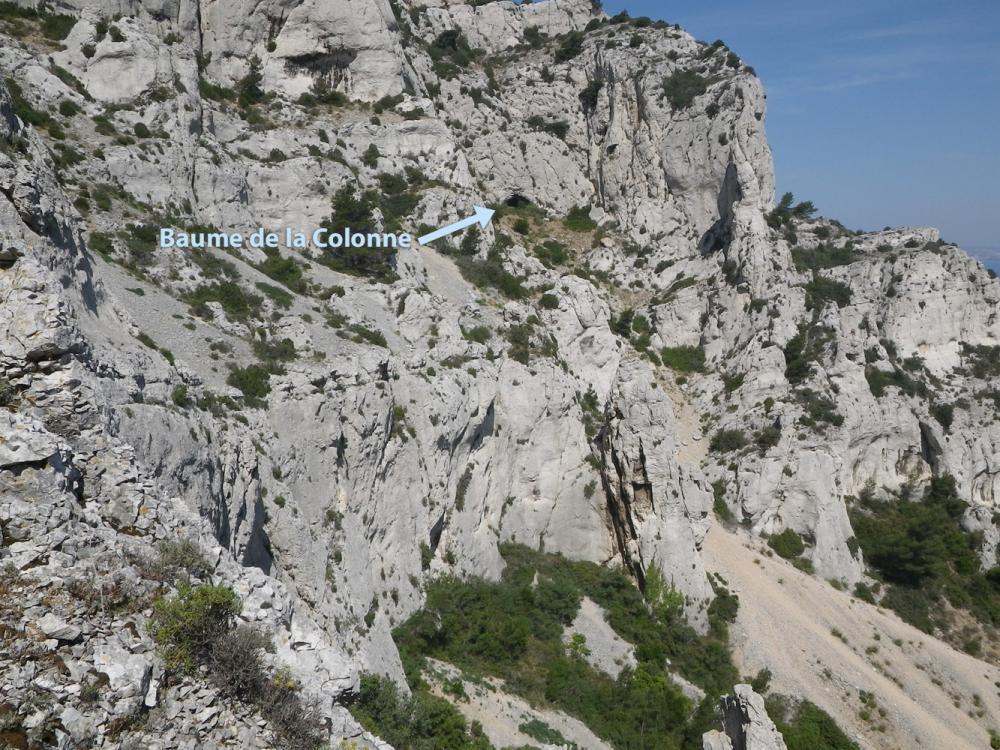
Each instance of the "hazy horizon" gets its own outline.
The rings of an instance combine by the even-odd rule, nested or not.
[[[842,221],[848,228],[870,230],[890,226],[936,226],[944,239],[956,243],[1000,272],[1000,233],[996,220],[1000,204],[993,187],[1000,170],[1000,127],[1000,4],[977,0],[947,10],[928,0],[847,0],[834,6],[805,6],[785,0],[743,3],[728,0],[708,6],[691,0],[664,5],[653,0],[606,0],[605,11],[612,15],[626,8],[633,16],[645,15],[678,24],[702,41],[722,40],[759,74],[768,95],[767,130],[773,153],[779,194],[786,191],[814,202],[822,215]]]

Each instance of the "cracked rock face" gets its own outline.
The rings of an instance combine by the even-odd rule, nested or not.
[[[748,684],[735,685],[733,694],[722,699],[720,709],[725,730],[721,731],[714,730],[703,735],[703,750],[786,750],[786,744],[765,710],[763,697],[755,692]]]
[[[502,544],[511,542],[624,568],[640,586],[653,565],[683,595],[689,622],[704,630],[713,593],[698,549],[719,505],[756,535],[797,531],[817,575],[851,586],[866,579],[844,500],[871,487],[895,490],[949,472],[971,505],[962,523],[981,534],[983,566],[996,564],[1000,442],[995,375],[969,352],[1000,343],[1000,282],[932,229],[850,234],[828,221],[801,221],[792,236],[767,224],[775,190],[761,82],[736,56],[665,25],[634,29],[598,21],[588,0],[510,3],[335,1],[76,3],[59,4],[77,20],[59,46],[0,33],[0,563],[13,565],[17,610],[3,616],[20,637],[0,654],[0,702],[34,705],[67,743],[112,743],[108,724],[146,708],[162,722],[134,732],[136,742],[176,748],[195,735],[207,744],[270,747],[259,716],[227,706],[214,689],[193,681],[169,682],[147,630],[148,606],[121,608],[155,590],[134,557],[162,540],[193,538],[212,560],[211,578],[235,589],[243,618],[271,635],[279,662],[319,701],[332,738],[374,745],[341,705],[365,670],[403,677],[390,630],[420,608],[431,575],[500,576]],[[336,194],[345,186],[376,195],[372,223],[443,227],[479,204],[509,209],[469,244],[400,251],[391,281],[342,273],[299,251],[200,254],[157,250],[140,231],[160,222],[249,232],[258,226],[316,226],[330,219]],[[255,404],[231,381],[230,370],[261,364],[263,342],[295,351],[264,376],[270,391]],[[801,255],[830,243],[851,248],[849,261],[814,272],[849,289],[849,298],[821,299]],[[499,247],[499,266],[524,290],[510,295],[462,276],[472,260],[488,264]],[[747,733],[771,749],[758,696],[736,691]],[[695,73],[705,88],[685,102],[667,94],[677,73]],[[39,694],[31,665],[40,650],[66,662],[45,672],[49,692]],[[247,108],[238,103],[256,55],[263,99]],[[907,373],[927,388],[873,387],[878,373]],[[250,301],[244,307],[221,295],[198,305],[198,290],[224,284]],[[386,177],[403,180],[406,215],[392,217]],[[455,29],[480,53],[464,63],[446,44]],[[94,679],[111,686],[97,706],[79,698]],[[558,52],[568,32],[581,32],[579,52],[565,60]],[[723,430],[741,432],[747,444],[732,449],[712,439]],[[705,362],[677,366],[679,347],[698,349]],[[276,261],[286,260],[303,276],[275,276]],[[61,122],[62,139],[28,109]],[[947,425],[934,415],[942,402],[955,406]],[[790,367],[797,346],[809,364]]]

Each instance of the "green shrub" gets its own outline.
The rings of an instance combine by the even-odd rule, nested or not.
[[[535,246],[533,253],[545,266],[550,268],[565,263],[568,259],[568,252],[566,246],[554,239],[549,239],[542,242],[540,246]]]
[[[794,204],[794,195],[790,192],[785,192],[776,207],[766,217],[768,224],[775,229],[787,224],[793,219],[810,219],[817,209],[810,200]]]
[[[467,468],[459,480],[456,488],[455,501],[455,507],[458,512],[464,510],[464,504],[467,491],[472,479],[472,475],[471,468]]]
[[[757,432],[754,438],[754,442],[760,451],[762,455],[769,449],[777,446],[780,441],[781,433],[781,428],[776,425],[770,425]]]
[[[559,63],[566,62],[576,57],[582,52],[584,37],[581,32],[574,31],[567,34],[563,39],[556,51],[554,56],[555,62]]]
[[[590,218],[590,207],[584,206],[574,206],[563,220],[563,225],[568,229],[575,232],[589,232],[597,229],[597,224]]]
[[[163,540],[157,544],[155,556],[139,555],[134,561],[142,577],[151,580],[170,583],[181,580],[187,582],[190,577],[203,578],[211,571],[211,566],[198,545],[190,539],[184,538],[176,540]]]
[[[813,277],[805,286],[806,294],[806,310],[819,310],[828,303],[832,302],[841,308],[850,304],[851,298],[851,292],[850,287],[836,280],[815,273]]]
[[[786,364],[785,375],[790,383],[797,384],[807,379],[813,373],[813,364],[819,360],[823,354],[827,345],[832,341],[834,334],[833,330],[822,326],[804,324],[800,324],[797,334],[792,338],[784,348],[783,352]]]
[[[325,249],[319,259],[321,263],[339,272],[367,278],[375,282],[390,283],[398,278],[394,270],[395,250],[391,248],[346,248]],[[331,218],[323,225],[329,232],[340,232],[349,227],[352,231],[360,233],[374,231],[374,196],[370,193],[358,192],[350,185],[344,185],[333,197]]]
[[[845,419],[836,409],[836,403],[831,399],[807,388],[796,390],[795,394],[803,404],[805,409],[805,414],[799,419],[799,423],[807,427],[820,428],[822,424],[830,424],[834,426],[841,426]]]
[[[954,417],[954,407],[952,404],[939,402],[931,405],[929,410],[932,417],[942,425],[946,432],[950,432]]]
[[[193,307],[196,313],[204,317],[208,317],[204,305],[208,302],[216,302],[220,304],[228,317],[236,321],[246,321],[252,313],[260,307],[262,300],[258,295],[245,292],[238,283],[230,281],[223,281],[208,285],[202,284],[192,292],[183,297],[184,301]]]
[[[730,523],[734,521],[734,517],[725,500],[726,488],[725,482],[722,478],[712,482],[713,502],[713,509],[717,517],[723,522]]]
[[[227,378],[227,384],[240,390],[244,395],[249,405],[261,405],[264,398],[269,394],[271,390],[269,380],[271,374],[269,370],[257,365],[251,365],[244,368],[237,368],[230,372]]]
[[[721,429],[714,434],[710,441],[709,449],[713,452],[720,453],[725,453],[744,448],[748,444],[748,440],[744,432],[738,429]]]
[[[0,408],[7,408],[12,406],[17,400],[17,391],[11,383],[4,377],[0,375]]]
[[[74,101],[67,99],[62,99],[59,104],[59,110],[60,114],[66,117],[72,117],[79,113],[81,109]]]
[[[191,405],[191,400],[188,394],[188,387],[183,384],[179,384],[174,387],[171,393],[171,399],[175,405],[182,408],[186,408]]]
[[[182,582],[175,596],[161,599],[155,603],[150,632],[159,646],[165,662],[169,668],[184,672],[193,672],[199,664],[207,659],[213,644],[219,637],[229,630],[240,608],[236,593],[224,586],[201,585],[194,587]]]
[[[805,547],[800,536],[792,529],[788,528],[778,534],[768,537],[768,545],[781,557],[787,559],[798,557],[805,551]]]
[[[73,16],[58,14],[43,14],[42,19],[41,30],[43,35],[47,38],[54,41],[60,41],[66,38],[77,21]]]
[[[233,623],[240,610],[239,600],[232,590],[223,586],[201,585],[194,587],[181,581],[175,596],[156,600],[150,624],[150,631],[168,668],[193,675],[199,667],[206,669],[209,678],[225,698],[255,705],[272,726],[279,739],[280,746],[294,750],[316,750],[326,738],[326,731],[316,706],[302,700],[299,686],[283,668],[269,675],[261,657],[262,650],[270,649],[270,640],[247,626],[233,627]]]
[[[633,583],[619,570],[540,553],[522,546],[504,544],[501,549],[506,563],[500,582],[443,578],[428,582],[426,606],[393,632],[411,687],[420,690],[424,656],[444,659],[471,673],[501,677],[509,689],[535,705],[557,708],[579,718],[614,747],[645,747],[653,736],[665,747],[679,746],[682,737],[709,729],[700,725],[706,715],[690,718],[690,705],[666,675],[664,667],[669,658],[671,668],[712,693],[726,691],[737,678],[721,635],[698,636],[679,615],[679,606],[651,607]],[[637,667],[614,680],[567,651],[562,639],[565,626],[575,618],[582,596],[589,596],[605,610],[610,626],[623,638],[636,646]],[[735,614],[735,597],[719,597],[724,600],[709,617],[722,623]],[[709,706],[706,719],[711,722],[714,714]]]
[[[485,260],[464,256],[455,258],[455,262],[464,278],[475,286],[481,288],[493,288],[509,299],[519,300],[527,298],[528,293],[518,278],[504,269],[499,251],[493,250],[487,256]]]
[[[795,267],[799,271],[827,269],[840,266],[847,265],[858,260],[860,256],[849,243],[839,249],[830,245],[821,245],[809,251],[798,246],[792,249],[792,256]]]
[[[529,127],[535,130],[547,133],[564,141],[569,129],[569,123],[563,120],[550,120],[538,115],[533,115],[525,122]]]
[[[663,348],[660,354],[663,364],[678,372],[703,372],[705,368],[705,354],[703,348],[699,346],[677,346]]]
[[[293,299],[292,295],[286,290],[267,283],[259,282],[256,285],[257,289],[263,293],[272,300],[277,307],[284,309],[288,309],[292,306]]]
[[[972,345],[961,342],[962,355],[973,376],[984,380],[1000,376],[1000,345]]]
[[[360,324],[351,324],[347,330],[352,335],[352,339],[357,343],[364,343],[385,348],[388,347],[387,340],[382,332],[368,328]]]
[[[771,696],[766,699],[766,710],[784,739],[788,750],[859,750],[857,745],[846,736],[829,715],[812,703],[804,700],[794,703],[786,696]]]
[[[370,168],[375,168],[378,163],[378,159],[382,156],[377,146],[374,143],[369,145],[363,155],[361,160],[364,165]]]
[[[433,695],[424,687],[407,697],[387,678],[371,674],[362,674],[357,698],[348,708],[362,726],[397,748],[441,748],[447,750],[487,750],[491,747],[478,724],[468,725],[462,715],[444,699]]]
[[[521,733],[544,744],[551,745],[555,745],[566,750],[578,750],[578,744],[569,741],[559,732],[546,723],[538,719],[532,719],[528,721],[521,723],[518,728]]]
[[[543,309],[552,310],[558,309],[559,305],[559,299],[555,294],[549,293],[544,293],[539,300],[539,304]]]
[[[992,626],[1000,625],[1000,567],[981,572],[977,553],[978,537],[963,530],[960,522],[968,503],[958,497],[954,477],[944,475],[932,478],[921,500],[880,501],[870,496],[861,498],[857,507],[850,509],[850,519],[866,561],[890,585],[881,603],[897,612],[901,617],[917,627],[929,631],[936,625],[946,628],[948,623],[936,621],[941,611],[940,601],[943,596],[955,607],[967,610],[983,623]]]
[[[915,379],[902,370],[895,369],[887,371],[874,367],[865,367],[865,376],[872,394],[877,398],[884,396],[888,387],[896,387],[904,394],[908,396],[920,396],[926,398],[928,394],[927,386],[922,382]]]
[[[711,81],[698,73],[690,70],[676,70],[663,80],[663,93],[674,110],[683,110],[690,106],[695,98],[705,93]]]
[[[291,258],[281,256],[276,250],[266,251],[268,257],[257,267],[262,273],[283,284],[290,289],[298,293],[304,293],[307,289],[307,284],[305,280],[302,265],[298,262]]]

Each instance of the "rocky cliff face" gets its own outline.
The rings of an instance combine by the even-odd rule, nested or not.
[[[135,557],[154,540],[193,537],[210,552],[215,576],[242,595],[243,616],[273,634],[277,656],[321,703],[334,739],[362,736],[337,701],[364,669],[402,676],[390,630],[421,605],[421,581],[443,573],[496,577],[505,540],[626,568],[639,584],[655,564],[685,597],[688,619],[702,629],[713,593],[698,553],[714,499],[756,534],[798,531],[817,574],[852,586],[865,576],[843,499],[869,486],[896,488],[949,472],[972,504],[964,522],[983,533],[983,564],[995,563],[1000,475],[995,376],[977,353],[998,345],[1000,282],[931,229],[856,234],[824,220],[772,228],[774,177],[763,125],[765,98],[760,82],[736,55],[666,25],[613,23],[577,0],[536,3],[231,2],[60,3],[64,29],[47,36],[41,17],[8,12],[0,28],[0,385],[8,389],[0,422],[1,554],[23,607],[4,622],[66,667],[46,672],[45,703],[31,731],[107,743],[115,721],[153,708],[178,723],[135,729],[165,746],[197,730],[212,742],[247,742],[256,725],[191,684],[157,686],[161,669],[145,631],[148,605],[121,613],[72,594],[76,577],[100,589],[124,577],[148,589]],[[373,223],[440,227],[477,204],[506,207],[506,215],[468,243],[400,251],[390,274],[354,276],[312,253],[160,251],[148,237],[155,227],[311,227],[332,219],[343,186],[371,194]],[[4,699],[22,717],[39,691],[33,659],[14,650],[3,658]],[[229,369],[269,366],[262,394],[233,387]],[[107,675],[112,696],[94,706],[78,699],[89,676]],[[705,363],[682,377],[669,369],[681,347],[700,347]],[[809,251],[838,260],[810,266]]]

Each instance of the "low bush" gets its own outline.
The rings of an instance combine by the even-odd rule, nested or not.
[[[657,737],[657,747],[678,747],[684,739],[698,737],[714,725],[713,697],[705,711],[690,712],[691,705],[666,675],[665,664],[714,695],[728,690],[737,678],[725,645],[725,624],[735,616],[736,598],[722,592],[708,611],[714,628],[711,635],[699,636],[685,623],[680,611],[684,600],[663,583],[660,596],[653,596],[657,579],[651,567],[646,579],[647,592],[656,600],[649,604],[622,571],[537,552],[519,545],[504,545],[501,550],[507,565],[499,582],[471,579],[442,578],[429,582],[425,607],[393,632],[411,687],[421,691],[424,656],[445,659],[471,674],[496,676],[504,679],[509,689],[537,706],[556,708],[575,716],[615,747],[649,747],[649,737]],[[609,624],[620,636],[634,645],[638,664],[614,680],[590,666],[577,649],[567,648],[562,640],[563,628],[575,618],[582,596],[589,596],[606,611]]]
[[[985,625],[1000,626],[1000,568],[993,567],[982,573],[976,549],[980,539],[962,529],[961,522],[967,503],[958,496],[954,477],[944,475],[932,478],[920,501],[902,497],[883,501],[865,495],[850,512],[850,519],[866,561],[889,586],[881,602],[917,627],[930,631],[936,626],[946,629],[948,624],[942,617],[940,602],[943,597],[954,606],[968,611]]]
[[[177,407],[186,408],[191,405],[191,400],[189,396],[187,386],[183,384],[179,384],[173,388],[171,394],[171,400]]]
[[[887,388],[892,387],[898,388],[902,393],[908,396],[919,396],[926,398],[929,394],[926,384],[914,378],[902,370],[894,368],[891,372],[874,367],[865,367],[865,375],[871,394],[877,398],[881,398],[886,394]]]
[[[14,405],[17,399],[17,391],[11,383],[4,377],[0,375],[0,408],[8,408]]]
[[[254,705],[271,724],[279,740],[279,745],[290,750],[317,750],[326,739],[327,734],[320,713],[312,702],[303,700],[298,683],[282,668],[270,673],[262,660],[262,651],[271,649],[270,640],[246,625],[233,626],[240,609],[239,599],[230,588],[205,584],[194,587],[182,582],[174,596],[159,599],[154,604],[150,631],[168,668],[192,675],[203,669],[210,680],[226,699]]]
[[[749,442],[747,436],[742,430],[736,429],[721,429],[712,436],[709,446],[710,451],[717,453],[726,453],[741,449],[747,446]]]
[[[677,346],[663,348],[660,354],[663,364],[678,372],[703,372],[705,368],[705,354],[703,348],[699,346]]]
[[[765,704],[768,714],[783,737],[788,750],[859,750],[857,745],[840,729],[829,715],[812,703],[804,700],[796,702],[785,696],[776,695],[768,697]]]
[[[491,288],[496,290],[509,299],[518,300],[527,298],[528,293],[518,278],[506,270],[503,266],[501,257],[498,251],[492,250],[483,261],[474,257],[459,256],[455,258],[455,262],[464,278],[479,289]]]
[[[785,375],[791,384],[801,383],[810,377],[813,371],[813,365],[820,360],[826,348],[832,341],[835,335],[832,329],[821,326],[809,324],[800,324],[797,334],[784,347],[783,352],[786,364]]]
[[[477,722],[469,725],[458,711],[445,699],[432,695],[426,687],[414,691],[411,696],[406,696],[387,678],[371,674],[362,674],[358,696],[348,708],[362,726],[397,748],[441,748],[449,750],[490,750],[491,746]]]
[[[795,267],[800,271],[812,270],[813,271],[847,265],[859,259],[859,255],[848,242],[842,247],[823,244],[809,251],[798,246],[792,249],[792,256]]]
[[[800,536],[793,529],[788,528],[778,534],[768,537],[768,544],[781,558],[790,559],[798,557],[805,551],[805,547]]]
[[[204,579],[211,570],[211,565],[198,545],[190,539],[183,538],[175,540],[165,540],[158,543],[154,555],[138,555],[134,562],[143,578],[159,582],[172,583],[179,580],[187,581],[192,578]]]
[[[391,248],[353,248],[325,249],[318,261],[338,272],[367,278],[375,282],[390,283],[398,278],[394,268],[395,250]],[[331,217],[323,226],[332,233],[342,232],[346,227],[357,233],[374,232],[374,218],[375,196],[369,192],[358,192],[350,185],[345,185],[333,196]]]
[[[258,295],[246,292],[238,283],[231,281],[221,281],[213,284],[202,284],[192,292],[184,295],[183,300],[193,307],[193,312],[201,317],[211,317],[205,303],[214,302],[220,304],[227,316],[233,320],[242,322],[247,320],[253,312],[260,307],[262,300]]]
[[[951,404],[938,402],[930,406],[929,410],[932,417],[942,425],[946,432],[950,432],[954,417],[954,406]]]
[[[547,267],[551,268],[558,265],[564,264],[568,259],[568,252],[567,247],[558,241],[553,239],[549,239],[534,248],[533,253]]]
[[[734,521],[734,517],[725,500],[726,486],[724,479],[719,479],[712,482],[713,502],[713,509],[717,517],[723,522],[730,523]]]
[[[676,70],[663,80],[663,93],[673,109],[682,110],[690,106],[697,97],[705,93],[711,81],[695,71],[689,70]]]
[[[590,207],[582,206],[574,206],[563,220],[563,225],[568,229],[575,232],[589,232],[597,229],[597,224],[590,218]]]
[[[559,63],[566,62],[577,57],[582,51],[583,47],[584,35],[580,32],[574,31],[567,34],[561,42],[554,55],[555,62]]]
[[[850,304],[851,298],[851,291],[849,286],[836,280],[815,273],[813,277],[805,286],[807,310],[819,310],[829,303],[834,303],[841,308]]]
[[[201,585],[194,587],[182,582],[175,596],[158,600],[155,604],[151,625],[151,634],[159,646],[167,668],[193,674],[199,664],[206,661],[216,640],[230,629],[239,610],[239,603],[234,591],[223,586]]]
[[[259,365],[251,365],[244,368],[237,368],[230,372],[227,378],[227,384],[238,389],[243,393],[248,405],[253,406],[263,406],[263,400],[271,391],[269,380],[271,374],[269,370]]]

